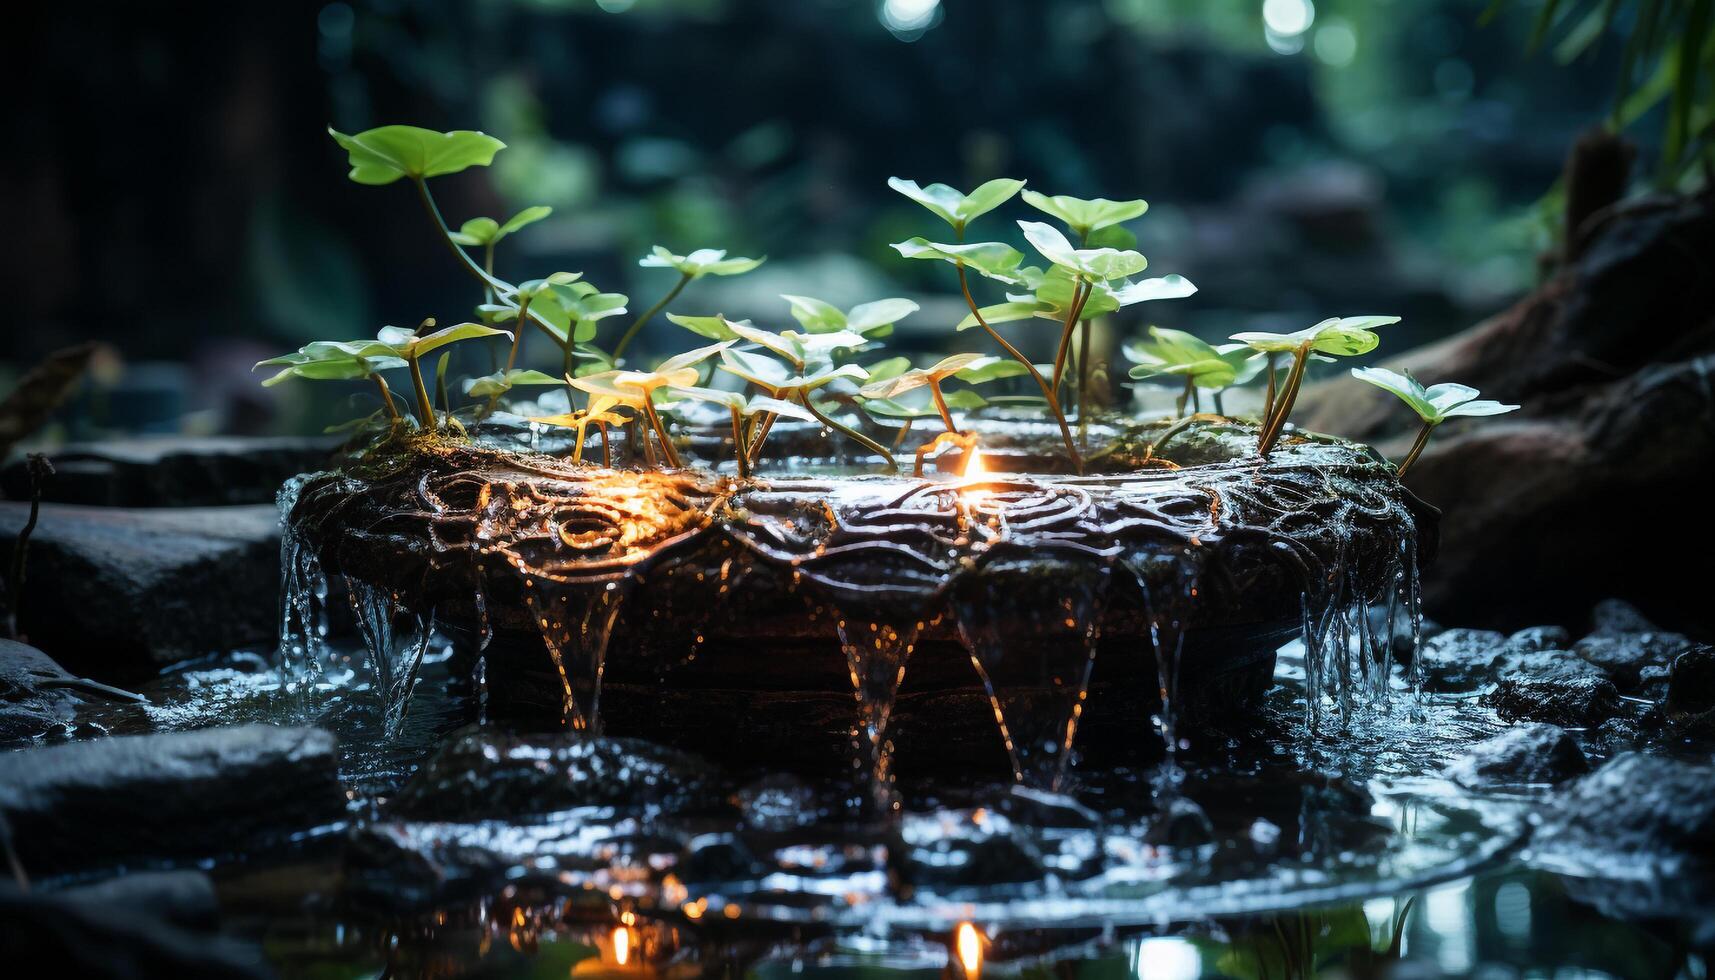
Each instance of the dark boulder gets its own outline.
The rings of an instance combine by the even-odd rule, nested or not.
[[[1525,628],[1517,631],[1508,636],[1506,641],[1508,649],[1528,652],[1555,649],[1567,649],[1572,642],[1569,631],[1563,627],[1555,625],[1546,625]]]
[[[584,806],[617,807],[639,815],[654,816],[692,812],[725,812],[731,810],[726,779],[706,761],[689,754],[636,739],[559,734],[518,736],[486,730],[467,734],[444,745],[394,798],[389,816],[414,820],[462,821],[521,818]]]
[[[1693,728],[1701,732],[1715,733],[1715,647],[1701,643],[1677,657],[1671,666],[1666,686],[1666,694],[1662,707],[1667,718],[1680,728]]]
[[[280,552],[277,510],[271,505],[140,510],[45,504],[30,540],[19,622],[21,632],[65,666],[105,681],[123,682],[153,674],[162,665],[249,644],[273,642],[277,628]],[[0,502],[0,560],[9,561],[17,532],[28,516],[29,504]]]
[[[1418,656],[1426,688],[1439,691],[1463,691],[1475,689],[1490,680],[1496,659],[1509,649],[1509,639],[1499,632],[1477,629],[1453,628],[1441,632],[1423,642]]]
[[[1682,634],[1662,632],[1603,632],[1584,637],[1571,647],[1579,657],[1603,670],[1622,692],[1632,692],[1639,687],[1644,669],[1667,667],[1679,655],[1691,648],[1692,642]]]
[[[1567,786],[1544,812],[1536,837],[1538,844],[1561,851],[1588,851],[1590,855],[1685,856],[1707,861],[1715,856],[1715,785],[1715,766],[1627,752]]]
[[[346,798],[339,782],[334,736],[318,729],[247,726],[182,733],[119,737],[0,753],[0,814],[10,823],[20,861],[32,876],[140,862],[191,860],[276,845],[295,833],[342,816]]]
[[[68,445],[51,456],[57,474],[42,485],[43,501],[116,507],[180,507],[270,503],[284,481],[297,474],[325,468],[339,441],[325,437],[218,437],[158,436]],[[12,500],[29,500],[32,488],[22,459],[0,468],[0,493]]]
[[[1715,521],[1679,520],[1670,533],[1646,533],[1632,517],[1704,498],[1715,479],[1715,428],[1706,424],[1715,401],[1715,280],[1708,257],[1715,254],[1715,196],[1698,195],[1627,202],[1606,212],[1574,259],[1515,306],[1472,328],[1383,362],[1422,378],[1466,383],[1524,410],[1505,419],[1449,424],[1431,441],[1405,482],[1426,501],[1445,509],[1436,574],[1425,579],[1426,606],[1433,614],[1477,625],[1580,621],[1598,599],[1619,595],[1648,598],[1656,609],[1701,610],[1704,577],[1684,574],[1685,556],[1715,552]],[[1416,428],[1397,402],[1348,377],[1303,392],[1296,420],[1307,428],[1365,440],[1397,460],[1409,445]]]
[[[1493,708],[1503,719],[1536,721],[1579,727],[1596,725],[1619,712],[1621,704],[1618,690],[1605,673],[1565,650],[1507,654],[1496,666],[1497,683],[1483,697],[1483,703]]]
[[[1645,616],[1636,606],[1622,599],[1609,597],[1598,601],[1591,611],[1592,634],[1629,633],[1646,633],[1659,631],[1659,627]]]
[[[1589,764],[1573,737],[1558,726],[1544,723],[1527,723],[1514,726],[1467,749],[1465,755],[1443,770],[1446,777],[1472,788],[1495,784],[1526,784],[1557,783],[1589,771]]]
[[[74,894],[22,893],[0,884],[0,960],[23,976],[51,968],[51,975],[83,978],[104,977],[121,978],[170,977],[188,980],[230,980],[274,975],[259,946],[202,929],[186,929],[156,914],[156,910],[120,903],[105,902]]]

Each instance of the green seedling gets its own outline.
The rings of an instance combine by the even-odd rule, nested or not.
[[[1352,369],[1353,377],[1396,395],[1414,411],[1422,422],[1422,428],[1407,455],[1397,466],[1397,476],[1402,478],[1424,449],[1433,430],[1448,419],[1456,417],[1488,417],[1516,411],[1521,406],[1480,399],[1478,389],[1455,383],[1439,383],[1426,388],[1407,372],[1401,373],[1378,367]]]
[[[946,430],[917,449],[915,455],[915,474],[921,476],[926,456],[945,443],[953,443],[968,452],[975,444],[975,436],[960,432],[954,421],[950,404],[941,386],[947,380],[955,377],[972,384],[1024,374],[1022,367],[1015,362],[990,356],[965,353],[952,355],[927,368],[898,370],[890,362],[882,378],[872,371],[870,381],[859,390],[867,409],[873,402],[890,407],[898,405],[897,398],[911,391],[926,387]],[[980,398],[970,393],[978,406],[984,404]]]
[[[640,260],[639,265],[645,268],[669,268],[678,272],[680,277],[673,287],[656,303],[630,324],[614,348],[612,356],[617,363],[635,336],[653,317],[667,306],[690,283],[705,276],[732,276],[749,272],[760,266],[767,257],[751,258],[739,257],[727,258],[725,250],[711,249],[698,249],[686,255],[675,254],[662,246],[656,244],[651,253]]]
[[[380,343],[390,348],[393,355],[404,361],[410,371],[424,425],[431,430],[437,429],[438,425],[421,369],[421,357],[446,345],[473,338],[493,336],[512,336],[510,332],[476,323],[463,323],[424,334],[403,328],[390,326],[383,327],[377,336]],[[418,330],[434,328],[434,319],[426,319]]]
[[[464,222],[458,232],[449,235],[458,244],[466,247],[483,249],[483,267],[489,276],[493,277],[495,247],[503,238],[551,215],[553,208],[545,206],[532,206],[524,209],[503,223],[487,217],[472,218]],[[492,300],[492,290],[487,290],[487,299]]]
[[[607,430],[608,425],[623,425],[630,420],[612,410],[621,405],[620,400],[611,396],[592,394],[587,410],[552,415],[531,417],[529,421],[540,424],[574,429],[576,433],[573,458],[573,464],[581,464],[588,428],[592,424],[599,426],[603,447],[603,465],[611,468],[612,462]]]
[[[1125,355],[1137,365],[1128,372],[1133,379],[1172,377],[1184,385],[1176,406],[1178,416],[1184,417],[1188,403],[1197,411],[1198,390],[1212,391],[1216,400],[1216,412],[1224,415],[1224,409],[1220,402],[1221,394],[1226,388],[1249,382],[1263,368],[1263,358],[1245,344],[1213,346],[1186,332],[1151,326],[1149,330],[1151,340],[1127,345]]]
[[[1282,354],[1293,356],[1292,366],[1277,398],[1270,392],[1258,445],[1258,454],[1266,457],[1278,439],[1289,417],[1302,383],[1307,364],[1315,354],[1334,356],[1357,356],[1371,352],[1380,342],[1373,330],[1399,322],[1398,316],[1362,316],[1326,319],[1306,329],[1290,333],[1245,332],[1233,335],[1230,339],[1263,353],[1266,359],[1266,371],[1272,388],[1274,376],[1275,358]]]
[[[677,468],[681,465],[676,451],[659,416],[654,398],[655,392],[663,388],[696,386],[700,378],[699,364],[716,354],[725,352],[732,341],[718,343],[679,354],[667,359],[650,372],[618,370],[607,371],[578,378],[568,377],[568,384],[592,395],[612,398],[615,404],[633,408],[642,415],[656,436],[663,455],[670,467]]]
[[[742,480],[750,477],[750,456],[752,449],[745,442],[751,421],[763,415],[790,417],[806,421],[815,421],[815,416],[803,406],[764,395],[753,395],[748,398],[741,392],[692,386],[677,386],[669,388],[669,393],[682,399],[709,403],[728,409],[731,419],[737,475]],[[760,454],[760,445],[754,448]]]
[[[316,341],[309,344],[292,353],[258,362],[253,368],[278,367],[279,371],[262,382],[264,386],[271,387],[291,378],[320,381],[333,380],[369,380],[376,386],[391,424],[395,426],[403,423],[390,388],[380,372],[406,367],[406,362],[394,354],[392,348],[376,340],[360,340],[345,342]]]
[[[874,340],[890,335],[896,323],[920,308],[916,302],[902,298],[889,298],[861,304],[844,311],[822,300],[810,297],[782,294],[790,305],[792,315],[808,333],[835,333],[849,330]]]

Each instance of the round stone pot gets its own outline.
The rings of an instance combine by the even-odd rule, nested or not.
[[[767,475],[743,483],[697,469],[669,473],[575,466],[553,455],[429,443],[302,479],[285,493],[288,561],[300,585],[319,574],[360,584],[352,594],[433,619],[479,657],[491,714],[653,738],[729,761],[854,766],[885,782],[901,772],[972,768],[1053,786],[1077,754],[1123,758],[1159,753],[1158,721],[1242,711],[1269,687],[1276,649],[1304,626],[1406,589],[1433,539],[1434,512],[1410,495],[1367,447],[1294,434],[1264,460],[1254,456],[1255,426],[1214,418],[1183,427],[1155,446],[1166,426],[1131,424],[1103,435],[1107,447],[1084,477],[1006,472],[977,478]],[[997,464],[1028,469],[1049,452],[993,431],[982,439]],[[714,458],[718,437],[687,443]]]

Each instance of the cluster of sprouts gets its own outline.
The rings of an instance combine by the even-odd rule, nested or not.
[[[748,479],[778,418],[787,416],[837,432],[897,469],[893,451],[873,437],[878,419],[900,424],[897,448],[918,418],[942,428],[915,451],[919,475],[926,455],[947,444],[974,449],[976,436],[960,427],[960,415],[987,406],[976,385],[1027,375],[1036,392],[1013,401],[1035,405],[1056,426],[1068,463],[1081,473],[1085,462],[1072,420],[1082,429],[1094,411],[1091,321],[1139,302],[1190,296],[1196,287],[1179,275],[1140,279],[1148,264],[1124,224],[1146,213],[1147,202],[1043,196],[1016,179],[993,179],[969,192],[894,178],[889,185],[945,222],[950,235],[912,238],[892,246],[902,257],[947,263],[968,311],[956,330],[981,329],[991,350],[955,353],[923,368],[904,356],[878,357],[885,337],[919,306],[906,298],[885,298],[846,309],[803,295],[782,296],[800,329],[773,330],[724,316],[666,313],[666,319],[707,342],[644,369],[625,358],[639,332],[699,278],[746,274],[765,261],[706,248],[679,254],[657,245],[638,264],[678,274],[659,300],[618,328],[603,322],[629,315],[630,297],[602,290],[573,271],[512,283],[495,274],[496,245],[552,212],[548,207],[530,207],[504,222],[480,216],[451,229],[430,190],[430,179],[489,164],[505,144],[480,132],[386,126],[351,135],[329,131],[348,156],[352,181],[373,186],[408,181],[437,233],[482,294],[473,320],[438,330],[430,319],[416,331],[387,326],[372,340],[318,341],[257,366],[278,368],[266,386],[291,378],[370,382],[382,408],[360,423],[388,440],[424,436],[456,438],[512,401],[514,388],[565,386],[569,411],[530,418],[575,433],[572,461],[581,463],[591,427],[600,433],[604,465],[612,466],[610,427],[621,427],[649,466],[682,465],[668,419],[708,405],[729,415],[736,474]],[[1184,332],[1151,327],[1148,338],[1125,347],[1134,380],[1166,380],[1181,387],[1177,413],[1189,421],[1207,391],[1221,414],[1223,390],[1264,379],[1257,453],[1266,458],[1285,430],[1310,362],[1367,354],[1379,344],[1376,329],[1399,321],[1393,316],[1332,318],[1294,333],[1239,333],[1217,346]],[[1449,417],[1499,414],[1517,408],[1478,399],[1475,389],[1445,383],[1425,389],[1408,375],[1367,367],[1352,374],[1396,394],[1418,413],[1424,426],[1400,473],[1416,459],[1433,428]],[[436,364],[432,394],[421,358],[460,341],[505,337],[505,366],[463,384],[467,404],[453,406],[444,349]],[[1039,262],[1003,241],[967,241],[971,223],[1016,198],[1063,226],[1029,219],[1016,222]],[[1046,319],[1056,331],[1052,363],[1036,364],[998,329],[1001,324]],[[526,338],[535,335],[560,353],[558,375],[521,367]],[[408,370],[415,404],[403,407],[384,374]],[[976,277],[997,285],[1003,301],[982,305],[972,291]]]

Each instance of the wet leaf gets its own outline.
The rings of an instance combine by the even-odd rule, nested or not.
[[[987,242],[951,244],[930,242],[920,237],[891,245],[905,258],[941,260],[972,269],[989,278],[1008,283],[1020,283],[1017,270],[1024,257],[1016,248],[999,242]]]
[[[1140,216],[1148,210],[1148,203],[1142,200],[1115,201],[1102,198],[1084,199],[1062,195],[1050,197],[1027,189],[1022,196],[1027,204],[1062,221],[1076,234],[1082,238]],[[1092,240],[1088,244],[1092,246],[1116,246],[1113,240]]]
[[[657,244],[650,254],[639,261],[639,266],[655,268],[671,268],[694,279],[709,275],[721,276],[738,275],[755,269],[765,261],[765,257],[755,258],[734,257],[727,259],[725,250],[709,249],[698,249],[686,255],[678,255]]]
[[[1109,248],[1077,248],[1057,229],[1042,222],[1018,221],[1028,241],[1049,261],[1089,279],[1101,281],[1128,277],[1144,270],[1148,262],[1139,252]]]
[[[969,222],[1001,205],[1018,193],[1026,181],[1007,178],[999,178],[986,182],[967,194],[945,184],[935,183],[920,187],[915,181],[894,177],[887,182],[891,188],[923,206],[962,232]]]
[[[481,132],[463,130],[444,133],[412,126],[393,125],[374,128],[351,136],[331,129],[327,131],[347,153],[351,167],[349,178],[355,182],[368,185],[386,185],[403,177],[422,179],[459,172],[472,166],[487,166],[506,144]]]

